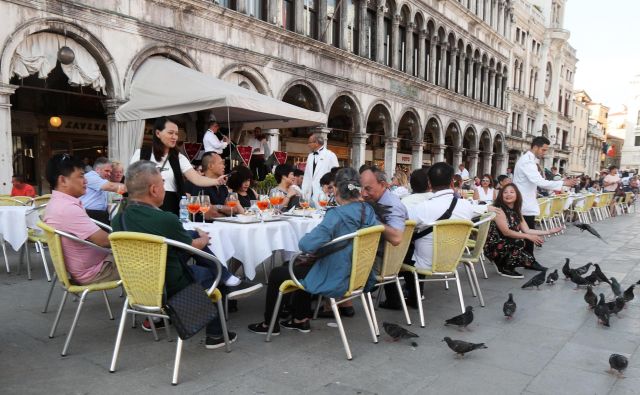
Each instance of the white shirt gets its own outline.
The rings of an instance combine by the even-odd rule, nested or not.
[[[432,192],[426,192],[424,193],[416,193],[410,194],[401,198],[401,202],[407,207],[418,204],[424,202],[429,199],[434,195]]]
[[[165,191],[172,192],[177,192],[176,184],[174,174],[166,155],[159,161],[155,161],[155,157],[152,152],[149,160],[154,163],[155,163],[160,172],[164,182]],[[184,155],[180,153],[179,156],[180,169],[183,174],[193,168],[190,162]],[[134,153],[130,161],[131,164],[140,160],[140,149],[137,149]]]
[[[227,147],[228,143],[221,141],[209,128],[205,134],[203,138],[204,152],[214,152],[218,154],[222,154],[223,150]]]
[[[443,215],[445,211],[449,208],[454,197],[452,188],[436,192],[429,200],[422,203],[407,206],[409,218],[417,221],[416,231],[425,229],[427,224],[431,224]],[[415,241],[415,251],[412,259],[416,262],[415,267],[420,269],[431,270],[432,266],[433,242],[433,232]],[[451,215],[450,219],[465,219],[470,220],[476,215],[472,204],[465,199],[459,199]]]
[[[561,190],[563,185],[563,181],[549,181],[544,179],[538,170],[538,160],[532,152],[529,151],[520,157],[515,166],[513,177],[513,182],[518,188],[522,195],[523,200],[522,211],[522,215],[527,216],[534,216],[539,215],[539,208],[537,200],[537,187],[550,190]]]
[[[481,201],[488,202],[492,202],[494,198],[494,189],[492,188],[488,188],[488,192],[486,194],[481,186],[476,188],[477,191],[479,196],[479,200]]]
[[[464,169],[460,171],[460,170],[455,173],[456,175],[460,175],[463,180],[466,180],[470,178],[470,176],[469,172],[466,168],[462,168]]]
[[[319,149],[317,156],[313,154],[313,152],[308,155],[302,187],[303,194],[312,197],[313,201],[317,203],[317,199],[322,191],[320,184],[320,179],[334,167],[338,167],[339,165],[336,155],[326,147]],[[314,166],[314,162],[316,163],[315,170],[313,170]]]

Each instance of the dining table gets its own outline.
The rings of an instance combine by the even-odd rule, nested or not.
[[[14,251],[18,251],[24,244],[27,241],[29,228],[35,228],[39,220],[39,212],[32,207],[28,206],[0,206],[0,235],[2,239],[10,244]]]

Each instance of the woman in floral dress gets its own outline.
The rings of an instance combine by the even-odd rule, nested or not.
[[[509,184],[500,190],[493,206],[502,209],[497,212],[496,217],[490,226],[488,237],[484,249],[485,256],[493,262],[501,276],[513,278],[523,278],[524,276],[515,270],[516,266],[534,270],[545,270],[525,248],[527,242],[532,242],[540,246],[544,241],[543,236],[560,232],[562,228],[558,227],[545,231],[530,229],[524,220],[521,213],[522,201],[521,193],[514,184]]]

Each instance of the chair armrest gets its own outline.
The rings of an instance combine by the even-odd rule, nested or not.
[[[165,238],[165,243],[170,246],[181,249],[193,254],[209,260],[213,262],[216,266],[217,274],[211,287],[207,291],[208,296],[212,294],[218,286],[220,282],[222,269],[222,265],[219,259],[213,255],[205,252],[201,250],[195,248],[190,245],[176,241],[171,239]]]
[[[488,212],[481,220],[473,224],[474,228],[472,228],[472,230],[476,227],[477,227],[484,223],[491,221],[496,217],[496,213],[494,212]]]
[[[99,246],[98,245],[91,242],[90,241],[81,239],[76,236],[59,230],[55,230],[55,233],[61,236],[69,239],[86,245],[91,247],[111,253],[111,249],[105,247]]]
[[[109,233],[113,232],[113,231],[112,227],[106,224],[92,218],[91,219],[92,221],[101,228]]]

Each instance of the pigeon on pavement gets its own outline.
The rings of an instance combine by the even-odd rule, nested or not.
[[[559,277],[558,270],[556,269],[555,271],[550,274],[549,275],[546,280],[546,283],[549,284],[554,284],[556,280],[557,281]]]
[[[633,293],[635,285],[632,284],[628,289],[624,291],[623,296],[625,302],[629,302],[634,299],[634,293]]]
[[[600,292],[600,298],[598,303],[594,309],[594,312],[598,319],[598,322],[603,324],[604,326],[609,327],[609,309],[605,303],[604,294]]]
[[[592,272],[592,273],[585,277],[585,280],[589,283],[595,285],[599,283],[600,283],[600,281],[595,271]]]
[[[597,305],[598,299],[597,295],[594,293],[591,286],[587,286],[587,291],[584,297],[585,302],[589,305],[588,309],[592,309]]]
[[[463,327],[465,328],[470,324],[471,324],[474,318],[473,313],[473,308],[470,306],[466,306],[465,312],[461,314],[446,320],[445,325],[455,325],[459,327]]]
[[[564,275],[566,280],[570,279],[571,275],[571,269],[569,265],[570,260],[569,258],[565,258],[565,263],[562,268],[562,272]]]
[[[578,227],[581,231],[582,232],[586,230],[587,231],[593,235],[597,237],[604,242],[608,244],[595,229],[588,224],[580,223],[574,223],[574,226]]]
[[[576,270],[572,271],[571,281],[575,284],[576,284],[576,288],[574,289],[578,289],[581,286],[592,285],[594,285],[587,280],[587,279],[580,276]]]
[[[576,272],[581,276],[587,273],[590,268],[593,264],[591,262],[587,263],[587,264],[572,270]]]
[[[594,264],[595,269],[593,273],[595,273],[597,276],[599,280],[599,282],[604,282],[610,284],[611,284],[611,282],[602,271],[599,265],[600,264]]]
[[[617,315],[624,307],[625,303],[623,297],[616,297],[615,301],[607,302],[606,305],[609,311],[609,314],[613,314]]]
[[[402,339],[416,338],[420,336],[396,324],[385,322],[383,322],[383,327],[386,333],[395,341]]]
[[[623,374],[626,369],[628,365],[628,360],[625,356],[618,354],[611,354],[610,359],[609,357],[610,372],[617,371],[617,373],[620,378],[624,377]]]
[[[612,277],[610,278],[611,282],[611,288],[615,296],[621,296],[622,294],[621,286],[615,278],[616,277]]]
[[[509,293],[509,297],[507,301],[504,303],[503,308],[503,312],[504,314],[507,319],[511,319],[516,310],[517,306],[514,300],[513,301],[513,297],[512,293]]]
[[[524,289],[535,286],[539,291],[539,286],[543,284],[545,282],[546,274],[546,269],[541,272],[537,274],[524,284],[521,288]]]
[[[489,348],[483,343],[478,343],[476,344],[467,342],[460,340],[454,340],[449,337],[444,337],[443,341],[445,341],[450,349],[454,351],[458,356],[464,357],[464,354],[472,351],[478,349],[484,349]]]

